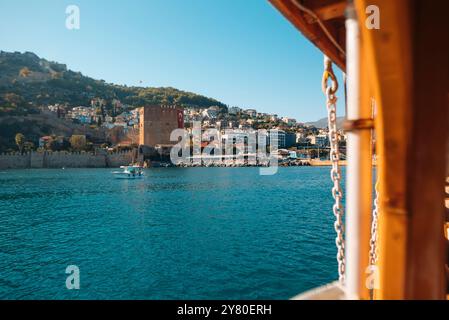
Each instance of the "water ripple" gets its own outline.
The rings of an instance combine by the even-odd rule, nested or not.
[[[328,168],[281,168],[276,176],[259,176],[257,168],[211,168],[157,169],[147,170],[145,179],[134,181],[111,179],[111,170],[103,169],[32,170],[12,170],[0,175],[0,298],[7,299],[285,299],[311,287],[328,282],[337,278],[335,256],[332,205]],[[70,264],[78,265],[81,271],[81,291],[65,290],[65,268]]]

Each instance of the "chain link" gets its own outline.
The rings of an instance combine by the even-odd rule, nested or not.
[[[376,265],[377,263],[378,256],[377,247],[377,241],[378,221],[379,201],[378,180],[375,185],[375,194],[374,207],[372,215],[371,233],[370,246],[370,265]]]
[[[335,201],[333,207],[333,212],[335,219],[334,228],[337,235],[335,241],[337,249],[337,256],[339,281],[344,284],[345,276],[345,257],[344,234],[343,216],[344,212],[342,202],[343,193],[340,185],[341,175],[339,164],[339,159],[340,157],[338,143],[336,105],[337,99],[335,95],[338,84],[332,69],[332,65],[329,59],[325,55],[324,62],[325,69],[323,76],[323,90],[326,96],[326,101],[328,116],[328,123],[330,147],[330,160],[332,165],[331,174],[331,179],[333,183],[332,194]],[[327,82],[330,77],[332,84],[328,86]]]
[[[377,265],[378,257],[377,247],[378,237],[378,226],[379,204],[379,189],[378,191],[379,183],[379,179],[377,175],[375,186],[375,196],[373,210],[372,214],[371,229],[370,247],[369,258],[369,263],[373,266]],[[371,99],[372,118],[374,119],[377,111],[377,107],[376,102],[374,98]],[[372,134],[372,141],[374,147],[374,131],[373,129]],[[378,175],[378,171],[377,172]]]

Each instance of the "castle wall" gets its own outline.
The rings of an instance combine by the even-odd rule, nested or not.
[[[8,154],[0,155],[0,169],[16,169],[29,168],[30,166],[30,156],[31,155],[27,154],[22,155],[18,153],[17,154],[13,153],[15,154]]]
[[[106,155],[107,167],[119,167],[123,165],[127,165],[133,162],[133,154],[130,150],[130,152],[110,153]]]
[[[133,152],[131,151],[99,154],[86,152],[33,152],[22,154],[17,153],[3,154],[0,155],[0,169],[16,169],[39,168],[94,168],[117,167],[130,164],[133,159]]]
[[[91,153],[77,152],[73,153],[59,152],[53,152],[45,155],[44,164],[44,168],[60,168],[64,167],[69,168],[102,168],[106,167],[106,160],[104,155],[100,155]]]
[[[44,160],[45,158],[45,153],[43,153],[31,152],[29,155],[30,161],[29,159],[30,164],[30,168],[44,168],[45,166]]]

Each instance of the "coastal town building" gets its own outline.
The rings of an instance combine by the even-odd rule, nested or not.
[[[304,141],[305,137],[303,132],[296,132],[296,143],[302,143]]]
[[[277,148],[285,148],[286,146],[286,132],[283,130],[276,129],[277,131],[277,137],[274,132],[270,130],[268,135],[267,136],[267,145],[275,145],[277,142]]]
[[[206,110],[203,110],[201,114],[203,118],[208,119],[212,119],[217,117],[218,113],[212,110],[204,109]]]
[[[311,145],[315,145],[316,143],[316,136],[314,135],[309,135],[308,134],[307,139]]]
[[[89,107],[81,106],[80,106],[72,108],[67,115],[70,119],[78,121],[80,123],[85,124],[89,124],[93,121],[93,117],[96,115],[95,110],[95,109]]]
[[[95,98],[91,100],[91,108],[95,109],[96,108],[102,108],[106,106],[106,100],[104,99],[99,98]]]
[[[47,113],[49,112],[55,114],[59,118],[65,118],[67,115],[67,105],[57,103],[53,105],[48,105],[46,109],[45,107],[41,109],[45,114],[45,112]]]
[[[319,148],[325,148],[329,145],[327,128],[318,128],[312,125],[308,125],[296,121],[296,119],[260,112],[255,109],[248,109],[244,110],[235,106],[226,109],[218,106],[212,106],[204,108],[193,107],[179,108],[172,106],[153,105],[142,108],[121,104],[119,100],[108,101],[98,98],[91,100],[89,105],[72,107],[66,104],[56,104],[43,107],[44,111],[50,116],[61,115],[63,109],[66,118],[84,126],[101,128],[108,144],[115,146],[134,146],[138,144],[150,147],[151,150],[166,150],[170,145],[174,145],[175,141],[170,141],[170,133],[177,128],[192,128],[194,122],[200,122],[202,130],[215,129],[221,134],[227,129],[244,131],[262,129],[279,129],[278,140],[278,148],[290,149],[296,146],[309,149]],[[343,131],[339,131],[339,140],[344,143],[345,137]],[[40,141],[40,145],[46,145],[45,141]],[[271,142],[268,136],[267,145]],[[37,138],[35,144],[38,144]]]
[[[315,144],[320,147],[324,147],[329,146],[329,142],[328,137],[329,136],[322,134],[315,136]]]
[[[288,132],[286,132],[285,135],[285,147],[288,148],[289,148],[295,145],[296,143],[296,133]]]
[[[285,117],[284,118],[283,116],[282,121],[285,123],[290,126],[296,125],[297,121],[296,123],[296,119]]]
[[[257,110],[253,109],[247,109],[246,111],[245,109],[245,114],[249,115],[248,116],[253,118],[254,116],[254,119],[257,115]]]
[[[241,122],[238,126],[238,129],[245,130],[253,129],[251,128],[253,127],[249,124],[245,122],[242,123]]]
[[[236,115],[242,111],[242,109],[238,107],[234,106],[232,108],[231,106],[228,110],[228,114],[232,115]]]
[[[39,140],[38,147],[40,148],[44,148],[45,146],[52,138],[51,136],[42,136],[44,137],[40,137]]]
[[[227,129],[228,127],[228,121],[225,119],[217,121],[216,121],[215,125],[217,129]]]

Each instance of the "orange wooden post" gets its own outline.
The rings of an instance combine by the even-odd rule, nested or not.
[[[378,166],[380,182],[379,191],[380,195],[379,230],[379,237],[378,241],[379,255],[380,288],[376,294],[376,298],[385,299],[405,299],[406,260],[407,242],[407,225],[408,221],[406,203],[407,169],[407,150],[411,127],[409,107],[410,107],[412,90],[411,75],[412,65],[410,52],[412,47],[410,35],[411,23],[408,1],[404,0],[397,0],[393,1],[383,0],[372,1],[356,0],[355,2],[361,26],[362,45],[366,71],[369,75],[372,92],[377,104],[377,117],[375,121],[377,140]],[[367,5],[377,5],[380,10],[380,29],[367,29],[365,23],[367,16],[366,11]]]
[[[368,5],[377,5],[380,10],[381,25],[379,30],[362,28],[363,45],[368,64],[373,92],[378,104],[378,116],[376,120],[377,148],[379,155],[378,169],[380,174],[379,257],[381,284],[376,296],[381,299],[443,299],[445,290],[444,267],[444,243],[442,231],[444,211],[445,146],[448,140],[448,109],[447,98],[449,78],[448,51],[449,28],[448,21],[444,16],[449,9],[447,1],[433,2],[397,0],[393,1],[383,0],[372,1],[356,0],[359,16],[366,15],[365,10]]]
[[[449,10],[449,1],[413,1],[414,21],[412,32],[414,45],[413,56],[413,86],[414,84],[412,107],[413,113],[411,138],[411,146],[409,150],[407,205],[410,217],[407,259],[406,298],[413,299],[444,299],[446,292],[445,270],[446,244],[442,230],[445,221],[444,192],[446,173],[446,147],[448,142],[449,124],[449,106],[448,102],[449,86],[449,20],[446,15]]]

